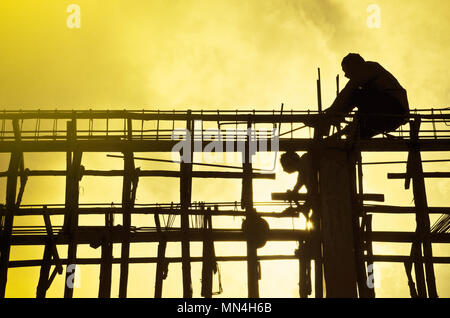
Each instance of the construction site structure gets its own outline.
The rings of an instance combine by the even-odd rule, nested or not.
[[[450,152],[450,111],[445,109],[412,110],[407,124],[394,133],[368,140],[330,139],[307,135],[305,125],[312,126],[321,120],[321,111],[204,110],[200,111],[63,110],[45,111],[5,110],[0,113],[0,153],[10,154],[8,171],[0,171],[0,178],[6,178],[5,204],[0,207],[1,222],[0,296],[5,297],[9,268],[40,266],[39,280],[36,284],[36,297],[44,297],[55,276],[73,274],[72,264],[100,264],[99,297],[111,297],[112,264],[120,264],[119,297],[126,297],[130,263],[156,263],[155,298],[161,297],[168,264],[177,262],[182,264],[182,281],[183,297],[192,297],[191,262],[202,262],[202,297],[213,297],[213,275],[217,270],[217,263],[224,261],[247,261],[248,297],[259,297],[260,262],[284,259],[299,260],[299,297],[308,297],[314,292],[314,297],[376,297],[370,282],[374,262],[396,262],[405,263],[412,297],[438,297],[433,264],[449,264],[450,257],[433,257],[432,243],[450,243],[448,227],[449,207],[430,207],[427,203],[425,178],[449,178],[450,172],[423,172],[422,152]],[[251,157],[258,152],[274,153],[288,151],[310,152],[313,159],[314,186],[307,194],[273,193],[270,201],[253,202],[253,181],[259,179],[275,179],[274,168],[267,171],[253,168]],[[405,189],[412,183],[414,206],[392,206],[379,204],[384,201],[384,194],[364,193],[362,180],[363,152],[404,152],[408,154],[404,172],[388,174],[389,179],[405,179]],[[118,176],[123,178],[121,205],[113,206],[109,203],[83,204],[79,202],[79,182],[85,176],[107,177]],[[194,203],[191,199],[194,178],[223,178],[240,179],[242,183],[241,198],[233,202],[210,202]],[[65,202],[60,204],[26,205],[21,203],[28,179],[37,176],[65,176]],[[140,179],[150,177],[179,178],[179,202],[136,204],[136,192]],[[303,229],[272,229],[267,219],[292,216],[277,212],[258,212],[259,206],[287,207],[307,199],[312,201],[311,227]],[[206,170],[195,170],[194,153],[234,151],[242,155],[242,166]],[[416,232],[372,231],[372,214],[415,214]],[[66,170],[31,170],[26,167],[23,153],[66,153]],[[122,170],[89,170],[82,165],[83,154],[90,153],[119,153],[124,165]],[[136,167],[136,160],[166,161],[151,157],[152,153],[170,153],[175,151],[179,154],[178,170],[142,170]],[[372,242],[399,242],[412,243],[411,255],[373,255]],[[258,255],[258,249],[268,241],[295,241],[299,247],[292,255]],[[247,242],[247,256],[215,256],[214,241]],[[42,260],[10,260],[10,246],[45,246]],[[158,244],[157,257],[130,257],[130,243],[149,242]],[[213,219],[218,216],[245,216],[242,228],[215,229]],[[13,219],[31,215],[42,216],[46,226],[20,227],[13,226]],[[140,228],[132,225],[131,215],[154,214],[155,226]],[[105,217],[105,226],[79,226],[79,215],[100,215]],[[82,244],[101,249],[101,258],[77,258],[77,249]],[[181,257],[166,257],[167,242],[181,242]],[[203,242],[203,257],[191,257],[190,242]],[[429,214],[442,214],[440,226],[433,232]],[[160,221],[162,217],[180,218],[180,227],[176,228]],[[52,215],[64,215],[63,226],[52,226],[50,219]],[[189,220],[193,215],[201,217],[201,228],[191,228]],[[113,244],[121,243],[121,258],[113,258]],[[73,297],[73,288],[65,284],[64,297]],[[122,224],[114,225],[114,215],[122,215]],[[57,248],[67,245],[67,254],[63,257]],[[348,114],[347,119],[352,120],[355,114]],[[141,158],[136,153],[149,155]],[[413,267],[415,282],[411,273]]]

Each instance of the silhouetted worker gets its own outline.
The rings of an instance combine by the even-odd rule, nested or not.
[[[311,157],[308,152],[304,154],[300,157],[296,152],[292,151],[288,151],[282,154],[280,158],[280,162],[284,171],[290,174],[298,171],[298,176],[297,181],[293,189],[287,192],[291,194],[294,199],[296,195],[303,186],[305,186],[308,192],[312,187],[311,185],[313,176],[312,173],[312,164]],[[306,199],[302,207],[297,203],[297,200],[292,199],[297,205],[297,209],[289,208],[282,212],[287,213],[294,213],[294,210],[304,213],[306,217],[311,207],[310,200]]]
[[[321,135],[327,135],[331,124],[335,124],[342,120],[344,116],[350,112],[354,107],[358,107],[357,119],[345,127],[338,135],[346,134],[352,136],[356,133],[357,124],[359,121],[359,130],[361,139],[367,139],[381,133],[387,133],[393,131],[402,125],[406,123],[409,112],[409,107],[406,90],[401,86],[395,77],[378,63],[370,61],[365,61],[359,54],[351,53],[342,59],[341,65],[346,77],[350,79],[343,90],[339,93],[332,105],[325,111],[325,115],[330,115],[322,128]]]

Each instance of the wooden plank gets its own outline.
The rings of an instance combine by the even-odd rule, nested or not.
[[[5,298],[6,290],[8,271],[8,266],[10,254],[11,240],[14,216],[17,208],[16,202],[17,188],[17,175],[20,165],[23,160],[23,153],[20,148],[21,136],[19,125],[17,120],[13,120],[12,125],[13,125],[15,140],[15,148],[11,153],[8,171],[9,177],[8,175],[6,186],[6,214],[1,220],[1,237],[2,237],[0,245],[0,298]]]
[[[326,297],[353,298],[357,297],[357,285],[356,262],[354,250],[354,246],[352,213],[353,205],[350,190],[351,180],[348,172],[349,170],[346,152],[326,149],[321,154],[320,167],[319,171],[320,175],[321,216],[323,245],[324,269],[326,290]]]

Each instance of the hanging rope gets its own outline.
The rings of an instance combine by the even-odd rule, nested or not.
[[[141,129],[141,140],[143,140],[144,123],[144,108],[142,111]]]
[[[219,290],[215,292],[212,292],[212,295],[218,295],[222,294],[223,290],[221,277],[221,273],[219,264],[216,261],[216,265],[218,277]]]
[[[6,110],[4,110],[3,113],[4,113],[4,117],[2,121],[1,136],[2,142],[4,137],[5,132],[6,118]]]
[[[440,216],[440,217],[433,225],[430,230],[432,234],[433,233],[440,233],[438,234],[445,233],[449,233],[450,231],[450,215],[446,214],[444,214]]]
[[[53,129],[52,131],[53,135],[53,139],[56,140],[56,138],[58,130],[58,119],[56,115],[55,118],[53,122]],[[57,112],[57,109],[55,109],[55,116]]]
[[[106,135],[108,138],[109,132],[109,110],[107,110],[106,119]]]
[[[89,123],[88,132],[88,136],[92,136],[93,126],[92,110],[93,109],[89,109]]]
[[[37,114],[35,129],[35,140],[38,141],[40,128],[40,109],[38,109]]]

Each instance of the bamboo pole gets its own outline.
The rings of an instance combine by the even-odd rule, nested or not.
[[[242,191],[241,207],[246,210],[246,220],[247,224],[250,228],[256,225],[256,213],[253,207],[253,199],[252,170],[250,141],[252,137],[252,123],[249,119],[247,122],[247,138],[242,156],[243,168]],[[258,268],[257,253],[257,248],[255,244],[255,238],[250,237],[251,229],[247,232],[247,269],[248,291],[248,298],[259,298]]]
[[[400,255],[373,255],[373,262],[375,263],[379,262],[388,263],[403,263],[408,260],[410,260],[410,256]],[[34,259],[32,260],[14,260],[9,262],[9,268],[36,267],[40,267],[43,261]],[[271,261],[275,260],[290,261],[298,261],[298,255],[261,255],[256,259],[259,261]],[[135,257],[129,259],[129,263],[138,264],[149,264],[158,262],[158,257]],[[217,256],[216,259],[219,262],[247,262],[247,256]],[[101,258],[78,258],[77,261],[79,265],[97,265],[101,264],[102,260]],[[450,264],[450,257],[433,257],[433,262],[436,264]],[[182,263],[182,257],[167,257],[166,259],[167,263]],[[189,262],[203,262],[203,257],[191,257]],[[115,258],[111,261],[115,264],[120,264],[121,260],[120,258]],[[61,259],[61,264],[67,264],[68,260],[66,259]],[[51,266],[56,264],[55,260],[51,260],[50,262]],[[364,260],[368,260],[367,256],[365,256]]]
[[[160,240],[158,244],[157,259],[156,273],[155,286],[155,291],[154,298],[161,298],[162,296],[163,281],[166,277],[167,273],[167,269],[168,264],[165,258],[165,254],[167,242],[166,243],[165,236],[161,230],[161,226],[158,212],[154,216],[157,232],[159,234]]]
[[[363,207],[366,213],[375,214],[415,214],[415,207],[367,204]],[[180,209],[175,207],[170,208],[170,207],[153,206],[134,207],[130,212],[132,214],[140,214],[144,215],[148,214],[179,215],[180,213]],[[110,207],[79,207],[78,212],[79,215],[104,215],[110,212],[114,214],[122,213],[122,208]],[[43,211],[43,207],[25,207],[17,208],[15,215],[20,216],[42,215]],[[211,211],[211,216],[245,216],[245,212],[231,209],[224,210]],[[450,207],[428,207],[428,214],[450,214]],[[284,218],[291,217],[280,213],[281,212],[257,212],[258,215],[262,217],[275,218]],[[57,207],[48,207],[47,210],[50,215],[65,215],[65,208]],[[189,209],[188,211],[189,215],[201,215],[201,211],[197,209]],[[5,210],[0,210],[0,216],[6,215]],[[280,206],[284,206],[284,204],[280,204]]]
[[[437,292],[436,288],[434,268],[432,260],[433,256],[432,247],[430,237],[430,222],[428,213],[428,209],[425,185],[421,160],[420,148],[414,143],[418,141],[418,137],[420,126],[420,119],[417,119],[410,123],[412,134],[411,139],[413,140],[412,147],[408,160],[409,171],[412,177],[413,185],[414,202],[416,207],[416,220],[419,240],[422,245],[426,274],[426,281],[428,292],[428,296],[431,298],[437,298]],[[423,296],[425,293],[419,291],[419,296]],[[422,269],[422,261],[419,265]],[[419,248],[417,253],[421,253]]]
[[[127,298],[127,292],[129,265],[128,263],[130,250],[130,238],[131,216],[130,211],[134,205],[134,199],[133,190],[135,194],[137,182],[134,176],[135,172],[135,169],[133,153],[127,146],[123,151],[124,159],[124,170],[125,172],[123,180],[122,195],[122,204],[123,212],[122,216],[123,228],[123,239],[121,249],[121,256],[122,260],[120,268],[119,297],[122,298]],[[127,119],[127,137],[128,141],[132,141],[132,123],[131,119]]]
[[[314,271],[315,279],[314,283],[315,293],[315,298],[323,298],[323,264],[322,241],[322,225],[320,215],[320,203],[318,171],[319,165],[318,155],[320,150],[315,148],[309,151],[313,159],[312,162],[312,172],[311,189],[308,189],[309,199],[312,200],[312,210],[313,212],[311,220],[313,225],[312,231],[312,237],[311,248],[314,260]],[[316,140],[320,137],[316,131],[314,137]]]
[[[111,294],[112,265],[113,253],[113,244],[111,240],[111,232],[113,228],[114,219],[113,217],[113,213],[106,213],[105,216],[105,235],[104,233],[101,249],[100,275],[99,288],[99,298],[110,298]]]
[[[71,121],[67,122],[67,141],[70,145],[73,151],[67,153],[67,158],[66,162],[68,171],[67,170],[66,185],[66,205],[67,213],[64,219],[64,230],[68,235],[69,239],[68,244],[68,258],[69,262],[66,271],[66,275],[64,293],[64,298],[72,298],[75,281],[76,261],[78,234],[78,214],[79,186],[81,163],[82,153],[76,149],[76,144],[77,124],[75,119]]]
[[[190,243],[188,233],[189,235],[189,217],[188,210],[191,203],[192,179],[193,145],[193,138],[191,136],[189,140],[190,145],[190,149],[188,150],[188,154],[185,153],[186,149],[182,149],[181,156],[188,159],[188,162],[180,162],[180,187],[181,221],[181,226],[182,236],[181,240],[182,256],[183,261],[182,266],[183,296],[185,298],[192,298],[192,291],[190,257]],[[190,137],[194,130],[193,123],[188,116],[186,123],[186,128]]]
[[[208,298],[212,298],[213,282],[213,273],[217,270],[215,260],[214,243],[212,239],[212,223],[211,219],[210,208],[205,209],[201,209],[204,211],[203,226],[204,235],[203,246],[203,251],[202,274],[202,285],[201,296]]]
[[[372,231],[372,242],[410,243],[414,241],[417,236],[415,232]],[[296,241],[310,237],[309,231],[302,230],[272,229],[267,234],[267,241]],[[216,241],[246,242],[246,237],[241,229],[221,229],[219,230],[213,230],[213,240]],[[93,242],[101,240],[103,227],[99,227],[93,226],[85,227],[79,226],[78,244],[90,244]],[[11,240],[11,246],[16,245],[41,245],[45,244],[47,235],[31,234],[22,234],[20,235],[12,235]],[[148,231],[140,232],[138,231],[130,235],[130,242],[135,243],[144,243],[159,242],[159,237],[156,231]],[[430,233],[430,239],[432,243],[450,243],[450,233]],[[179,242],[182,236],[182,232],[180,228],[175,228],[165,233],[167,242]],[[201,242],[203,239],[202,231],[191,229],[188,236],[189,241]],[[112,238],[113,243],[122,243],[123,231],[121,228],[115,228],[112,232]],[[59,245],[69,243],[69,235],[59,234],[55,239],[55,243]]]
[[[22,160],[23,162],[23,153],[20,148],[21,136],[18,120],[13,120],[12,123],[14,132],[15,144],[15,149],[11,153],[8,171],[9,175],[7,179],[6,190],[6,214],[1,220],[1,234],[2,238],[1,242],[0,269],[0,298],[5,298],[6,290],[8,271],[8,266],[10,254],[11,242],[11,238],[13,227],[14,214],[17,208],[16,200],[17,190],[17,174]]]
[[[392,139],[376,138],[374,139],[361,141],[361,151],[368,152],[397,152],[409,151],[409,139]],[[114,140],[106,136],[98,140],[78,140],[77,145],[80,152],[121,152],[124,147],[124,144],[128,141]],[[130,148],[133,152],[170,152],[179,141],[174,140],[134,140],[128,144]],[[21,147],[24,152],[64,152],[68,151],[68,146],[66,141],[41,140],[43,141],[22,141]],[[308,138],[280,138],[279,143],[279,151],[293,150],[296,151],[308,151],[315,142]],[[442,138],[437,140],[421,139],[418,143],[422,151],[447,151],[450,146],[450,138]],[[322,142],[324,146],[345,149],[346,145],[345,140],[330,140],[324,139]],[[15,141],[2,141],[0,144],[0,153],[10,153],[15,150]],[[240,141],[223,141],[222,149],[226,149],[232,145],[236,149]],[[269,152],[273,150],[269,141],[265,149],[257,149],[261,152]],[[202,151],[206,146],[210,144],[210,141],[203,141],[197,151]]]
[[[214,178],[237,179],[241,179],[243,174],[240,172],[216,171],[192,171],[192,178]],[[169,177],[180,178],[180,171],[164,170],[141,170],[136,174],[140,177]],[[67,171],[51,170],[28,170],[24,172],[18,172],[18,176],[67,176]],[[124,176],[124,170],[112,170],[108,171],[100,170],[83,170],[83,176],[96,176],[109,177]],[[257,173],[253,172],[253,178],[258,179],[275,179],[275,173]],[[8,171],[0,172],[0,177],[8,177]]]

